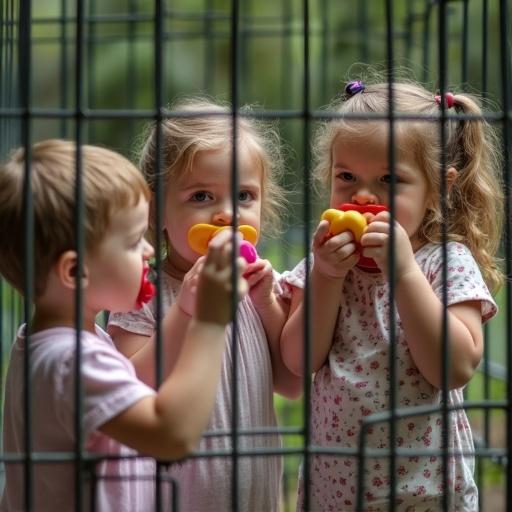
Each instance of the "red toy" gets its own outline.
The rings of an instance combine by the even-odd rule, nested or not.
[[[150,270],[148,266],[144,267],[141,279],[141,285],[138,296],[136,300],[136,308],[138,309],[142,308],[143,304],[149,302],[155,294],[156,290],[155,286],[151,282],[147,277]]]

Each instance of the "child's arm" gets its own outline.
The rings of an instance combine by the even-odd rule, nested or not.
[[[323,365],[331,347],[340,306],[343,282],[349,269],[357,263],[359,255],[355,254],[356,247],[353,241],[353,235],[349,232],[344,232],[329,239],[326,239],[330,224],[325,220],[320,222],[313,238],[313,246],[314,260],[311,272],[311,332],[312,336],[311,361],[311,372],[317,372]],[[302,376],[304,372],[304,290],[293,287],[289,318],[286,323],[281,338],[281,349],[284,362],[289,369],[297,375]]]
[[[280,348],[280,338],[288,313],[288,305],[279,297],[275,293],[273,289],[274,283],[272,264],[267,260],[258,259],[257,261],[249,265],[245,273],[250,289],[249,293],[253,304],[259,316],[265,331],[272,361],[273,383],[275,391],[289,398],[297,398],[302,390],[302,379],[288,369],[283,361]]]
[[[225,243],[229,237],[227,233],[212,242],[198,282],[196,310],[196,316],[189,324],[180,354],[172,373],[163,383],[156,396],[143,399],[103,425],[100,430],[120,442],[148,455],[164,460],[181,458],[193,450],[207,424],[214,401],[221,370],[225,338],[225,327],[231,317],[231,261],[229,244]],[[243,298],[247,291],[247,283],[240,277],[238,295]]]
[[[442,359],[443,355],[442,336],[442,322],[443,308],[441,300],[436,295],[427,279],[416,262],[408,235],[397,222],[395,228],[396,249],[395,254],[395,301],[412,357],[421,374],[435,387],[442,388]],[[448,329],[450,364],[448,371],[449,380],[448,385],[450,389],[462,387],[470,380],[482,357],[483,345],[483,337],[481,325],[481,306],[479,301],[466,301],[448,307]],[[387,257],[390,226],[389,212],[377,215],[360,242],[365,246],[364,255],[375,259],[380,268],[386,274],[388,270],[388,261]]]
[[[204,264],[205,257],[198,258],[198,260],[185,276],[176,303],[172,304],[162,320],[163,368],[164,377],[171,373],[179,356],[189,323],[194,311],[195,290],[197,286],[197,281]],[[108,331],[119,351],[130,359],[136,370],[138,378],[150,386],[155,387],[156,335],[148,336],[132,333],[114,325],[109,325]]]

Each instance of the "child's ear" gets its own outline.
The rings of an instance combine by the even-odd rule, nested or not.
[[[450,193],[455,182],[458,176],[458,173],[455,167],[449,167],[446,171],[445,177],[446,181],[447,190],[448,194]]]
[[[76,280],[78,264],[76,251],[72,250],[68,250],[61,254],[54,267],[60,282],[64,287],[75,290],[76,286]],[[82,278],[81,280],[82,288],[86,288],[88,284],[88,269],[84,263],[82,266]]]

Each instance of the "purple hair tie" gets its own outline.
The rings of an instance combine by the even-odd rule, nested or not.
[[[355,95],[356,94],[363,92],[365,89],[365,85],[363,81],[358,80],[355,80],[348,82],[346,86],[345,87],[345,93],[347,97],[351,97]]]

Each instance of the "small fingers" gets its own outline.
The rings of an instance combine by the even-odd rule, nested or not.
[[[385,243],[389,237],[389,233],[387,232],[375,231],[377,232],[367,232],[362,236],[361,241],[361,247],[379,246],[379,247],[385,244]]]
[[[313,238],[313,247],[317,247],[323,244],[328,237],[329,233],[330,223],[326,220],[322,220],[318,225],[314,233]]]

